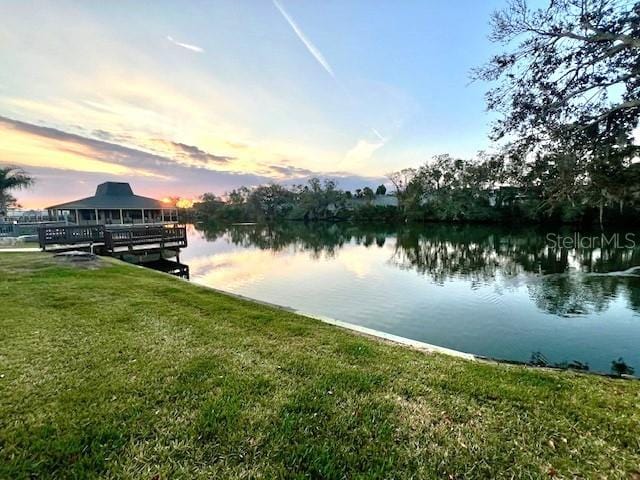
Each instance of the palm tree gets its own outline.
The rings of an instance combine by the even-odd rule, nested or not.
[[[10,194],[10,190],[17,190],[31,186],[34,182],[34,179],[21,169],[13,167],[0,167],[0,216],[5,215],[9,207],[15,205],[17,202],[16,198]]]

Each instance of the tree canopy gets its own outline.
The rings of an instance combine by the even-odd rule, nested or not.
[[[631,136],[640,116],[640,3],[621,0],[552,0],[546,8],[531,9],[526,0],[511,0],[506,8],[493,14],[491,40],[506,46],[506,51],[494,56],[489,63],[473,72],[475,78],[499,83],[487,93],[488,108],[504,114],[494,125],[493,139],[501,139],[509,135],[519,146],[534,147],[543,144],[550,147],[557,143],[587,143],[590,148],[625,149],[638,150]]]
[[[12,190],[18,190],[29,187],[34,183],[34,179],[21,169],[13,167],[0,167],[0,214],[4,214],[8,208],[17,205],[17,199],[9,192]]]
[[[502,160],[507,164],[508,180],[524,188],[541,190],[544,200],[540,206],[551,210],[576,205],[597,206],[602,221],[604,207],[616,203],[622,211],[624,205],[639,202],[635,161],[640,151],[640,147],[632,134],[640,118],[640,3],[622,0],[551,0],[546,8],[531,8],[526,0],[511,0],[506,8],[493,14],[491,40],[504,46],[505,51],[495,56],[484,66],[474,71],[474,78],[494,82],[495,86],[487,94],[488,108],[503,114],[494,124],[492,139],[504,142]]]

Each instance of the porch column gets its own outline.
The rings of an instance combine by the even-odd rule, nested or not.
[[[161,209],[161,217],[163,224],[165,220],[164,212],[164,209]]]
[[[123,210],[121,209],[119,209],[120,217],[120,223],[123,224],[124,224]]]
[[[75,223],[78,225],[80,225],[80,219],[79,210],[77,209],[75,209]]]
[[[98,223],[98,210],[97,208],[93,210],[95,210],[95,221],[97,225]]]
[[[146,223],[145,218],[145,210],[143,209],[141,209],[142,215],[142,222],[143,224]]]

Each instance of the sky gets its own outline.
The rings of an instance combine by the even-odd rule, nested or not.
[[[0,8],[0,86],[0,165],[17,165],[36,176],[35,187],[17,193],[23,207],[36,208],[91,195],[97,184],[108,180],[130,182],[136,193],[161,198],[168,196],[195,198],[205,192],[220,194],[241,185],[253,186],[270,182],[303,183],[311,176],[334,177],[343,189],[383,183],[387,172],[420,165],[438,153],[467,157],[491,147],[487,135],[492,117],[485,109],[484,94],[490,85],[470,81],[470,70],[486,61],[497,48],[487,40],[490,12],[504,5],[504,0],[404,0],[324,0],[100,1],[42,1],[2,0]]]

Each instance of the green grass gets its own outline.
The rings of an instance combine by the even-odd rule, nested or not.
[[[78,268],[57,263],[49,254],[0,254],[0,479],[96,477],[158,479],[185,478],[451,478],[633,478],[640,466],[640,382],[476,362],[425,353],[363,337],[295,314],[229,297],[158,273],[104,259],[98,268]]]

